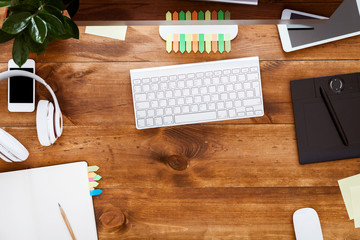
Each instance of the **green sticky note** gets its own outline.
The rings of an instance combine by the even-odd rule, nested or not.
[[[186,20],[191,20],[191,13],[192,12],[188,11],[186,13]]]
[[[180,34],[180,52],[183,53],[185,52],[185,34]]]
[[[172,39],[173,35],[171,33],[167,33],[166,44],[166,50],[169,54],[172,50],[172,46],[173,38]]]
[[[225,13],[225,20],[230,20],[230,13],[231,12],[227,11]]]
[[[204,20],[205,19],[204,16],[204,12],[203,11],[199,11],[198,16],[198,20]]]
[[[211,13],[208,9],[205,13],[205,20],[211,20]]]
[[[172,19],[172,15],[170,11],[169,10],[166,14],[166,21],[171,21]]]
[[[220,53],[223,53],[224,49],[224,34],[219,34],[218,37],[218,49]]]
[[[90,187],[96,187],[100,184],[97,182],[89,182],[88,185]]]
[[[102,177],[100,175],[96,175],[93,179],[96,181],[99,181]]]
[[[199,52],[202,53],[204,52],[204,34],[199,34]]]
[[[209,34],[205,34],[205,51],[209,54],[211,51],[211,35]]]
[[[185,20],[185,12],[183,11],[182,10],[179,14],[179,20]]]
[[[189,54],[191,52],[191,48],[192,48],[191,44],[192,44],[191,38],[191,34],[186,34],[186,39],[185,37],[186,43],[186,50]]]
[[[231,47],[230,34],[225,34],[225,51],[229,53],[231,51]]]
[[[94,172],[98,170],[100,168],[97,166],[88,166],[87,169],[88,172]]]
[[[224,20],[224,14],[222,10],[221,9],[218,13],[218,20]]]

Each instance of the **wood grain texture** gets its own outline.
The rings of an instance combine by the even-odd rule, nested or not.
[[[17,138],[31,152],[28,161],[11,165],[0,160],[0,172],[86,160],[91,165],[100,165],[99,173],[102,177],[99,187],[105,191],[94,199],[97,226],[100,239],[287,239],[295,239],[292,221],[292,212],[303,207],[312,207],[318,210],[325,240],[349,240],[360,239],[360,232],[348,218],[336,180],[360,173],[360,158],[355,159],[307,165],[299,165],[298,159],[289,82],[295,79],[354,72],[360,72],[360,36],[291,53],[283,53],[276,26],[239,26],[239,35],[232,43],[232,52],[223,54],[168,54],[165,50],[165,43],[158,35],[158,27],[129,27],[125,42],[84,34],[85,28],[80,26],[80,40],[56,41],[50,44],[46,52],[40,56],[30,55],[36,62],[36,72],[46,80],[56,93],[63,113],[65,126],[63,135],[52,147],[41,147],[37,139],[35,125],[35,113],[8,113],[7,108],[7,81],[0,82],[0,126]],[[265,112],[265,117],[140,131],[135,129],[130,83],[129,69],[245,57],[259,56],[260,60]],[[199,10],[208,7],[208,3],[176,0],[168,1],[82,0],[77,19],[86,20],[96,19],[147,18],[163,19],[166,10]],[[229,9],[235,14],[232,18],[278,17],[282,9],[286,7],[329,16],[342,1],[324,0],[315,2],[310,0],[259,0],[259,7],[239,5],[213,3],[210,10]],[[12,42],[0,44],[0,71],[7,70],[7,62],[11,57]],[[48,93],[42,86],[37,85],[37,99],[51,99]]]

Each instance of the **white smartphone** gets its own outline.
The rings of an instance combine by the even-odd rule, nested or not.
[[[8,79],[8,110],[11,112],[33,112],[35,108],[35,80],[30,78],[24,77],[12,77]],[[21,68],[11,59],[8,63],[8,70],[22,70],[30,72],[35,74],[35,61],[29,58]]]
[[[289,52],[317,45],[331,41],[329,38],[329,40],[314,42],[309,44],[305,44],[300,46],[293,46],[290,38],[288,26],[284,24],[280,24],[279,26],[278,24],[278,29],[283,49],[285,52]],[[321,16],[302,12],[288,9],[284,9],[282,13],[281,19],[328,19],[328,18]],[[297,27],[293,26],[291,27],[301,29],[305,29],[308,28],[304,25],[297,25]]]

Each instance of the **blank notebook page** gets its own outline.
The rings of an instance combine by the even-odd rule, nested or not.
[[[97,233],[92,198],[89,192],[87,166],[87,162],[78,162],[74,163],[3,173],[0,173],[1,192],[0,201],[0,239],[13,240],[43,240],[72,239],[61,215],[58,204],[59,202],[65,212],[75,235],[78,240],[88,240],[97,239]]]

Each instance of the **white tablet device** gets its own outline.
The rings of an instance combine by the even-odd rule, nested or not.
[[[290,33],[292,31],[299,31],[297,30],[302,29],[305,31],[312,31],[313,29],[314,28],[308,26],[302,25],[291,25],[291,28],[284,24],[280,24],[282,25],[278,25],[278,29],[283,49],[285,52],[289,52],[321,44],[332,41],[334,41],[335,40],[328,39],[324,41],[319,41],[302,45],[296,45],[292,43]],[[328,18],[321,16],[302,12],[288,9],[284,9],[282,13],[281,19],[328,19]]]

